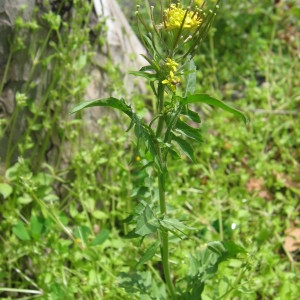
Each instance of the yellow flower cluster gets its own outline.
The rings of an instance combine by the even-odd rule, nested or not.
[[[173,60],[169,58],[167,58],[166,61],[167,61],[165,65],[170,69],[172,69],[175,73],[177,70],[177,68],[179,64],[177,63]]]
[[[178,63],[177,63],[173,60],[169,58],[167,58],[165,65],[169,72],[169,73],[166,79],[162,81],[162,84],[166,84],[169,85],[173,92],[176,90],[176,85],[180,83],[181,79],[180,78],[175,76],[174,72],[176,72],[178,67]]]
[[[180,29],[182,26],[182,29],[187,29],[191,31],[195,30],[200,24],[201,23],[201,19],[199,17],[197,12],[192,11],[188,11],[182,8],[183,7],[179,4],[171,4],[169,8],[164,11],[165,15],[164,25],[166,29],[167,30],[171,30]]]

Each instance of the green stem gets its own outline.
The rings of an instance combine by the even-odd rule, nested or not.
[[[159,83],[158,86],[158,115],[160,115],[158,122],[158,124],[156,132],[156,138],[161,137],[163,131],[164,123],[164,116],[163,112],[164,108],[164,90],[165,88],[163,84],[161,83]]]
[[[13,55],[13,50],[10,50],[9,54],[5,68],[2,80],[0,84],[0,97],[2,93],[2,92],[4,88],[4,86],[6,82],[7,77],[10,65]]]
[[[160,236],[161,240],[161,252],[163,268],[165,280],[168,288],[173,300],[177,299],[175,288],[172,281],[171,276],[169,262],[169,240],[168,231],[163,231],[165,232],[161,232]],[[158,176],[159,190],[159,197],[161,214],[163,215],[166,214],[166,204],[164,186],[164,176],[161,172]]]
[[[177,299],[176,293],[171,277],[169,262],[169,241],[168,230],[160,233],[161,243],[161,252],[163,268],[165,280],[169,291],[173,300]],[[162,170],[158,170],[158,177],[159,195],[160,211],[162,216],[166,214],[167,211],[166,206],[166,201],[164,185],[165,177],[165,163],[162,158],[161,147],[158,145],[157,149],[160,162],[162,166],[164,166]],[[156,132],[156,137],[158,138],[162,136],[164,125],[164,118],[165,116],[163,112],[164,108],[164,85],[160,83],[158,85],[158,115],[160,115]]]
[[[16,106],[12,116],[12,119],[11,132],[10,132],[7,144],[6,160],[5,165],[7,170],[8,169],[10,165],[12,155],[13,155],[14,150],[12,149],[11,149],[13,141],[13,136],[14,128],[15,128],[18,116],[19,110],[18,106]]]

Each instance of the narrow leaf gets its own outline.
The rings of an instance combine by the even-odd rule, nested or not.
[[[181,113],[181,115],[183,115],[187,117],[194,122],[199,123],[201,123],[201,119],[198,113],[187,108],[188,109],[183,109]]]
[[[199,142],[200,144],[202,141],[202,139],[200,130],[196,128],[194,128],[190,126],[184,122],[180,120],[178,120],[174,129],[178,132],[179,132],[185,136],[186,136],[195,140]]]
[[[153,81],[150,81],[150,86],[152,90],[156,97],[158,97],[158,95]]]
[[[149,66],[143,66],[142,69],[141,67],[139,71],[155,71],[155,68],[151,65],[147,65]]]
[[[151,81],[155,81],[156,79],[156,74],[150,73],[143,71],[130,71],[129,74],[136,76],[145,78]]]
[[[222,243],[218,241],[214,241],[216,242],[211,242],[207,244],[207,248],[211,251],[215,253],[220,256],[221,256],[225,253],[226,253],[227,250],[226,249]]]
[[[143,38],[148,47],[147,48],[150,52],[152,57],[156,58],[155,57],[157,56],[157,52],[153,44],[152,38],[151,40],[146,34],[143,34]]]
[[[180,149],[191,161],[195,162],[194,153],[194,151],[191,145],[187,142],[181,138],[174,135],[173,134],[173,138],[172,138],[178,145]]]
[[[130,231],[126,236],[125,234],[124,238],[127,239],[140,238],[140,234],[139,236],[136,232],[135,234],[135,230]]]
[[[167,130],[166,130],[164,142],[167,143],[171,142],[172,136],[173,135],[172,132],[176,127],[177,122],[179,118],[179,116],[181,112],[182,107],[180,106],[178,106],[173,112],[168,114],[168,116],[166,120],[167,126]]]
[[[203,103],[218,107],[235,115],[243,119],[244,123],[247,124],[249,123],[249,120],[246,114],[232,106],[224,102],[219,100],[212,97],[207,94],[200,94],[190,95],[190,94],[183,98],[179,97],[178,97],[183,105],[189,104],[192,103]]]
[[[88,101],[83,102],[77,105],[71,109],[70,114],[72,114],[81,110],[85,108],[92,107],[102,106],[105,107],[109,107],[117,109],[123,112],[131,118],[133,113],[130,106],[126,105],[123,99],[120,100],[112,97],[108,97],[110,98],[99,99]]]
[[[160,244],[160,243],[161,242],[157,241],[149,247],[140,259],[136,266],[137,268],[140,264],[141,265],[148,261],[155,255]]]
[[[195,90],[196,84],[196,67],[193,59],[191,59],[188,64],[188,73],[186,77],[187,84],[186,87],[185,96],[187,96],[189,94],[193,94]]]
[[[168,229],[173,230],[175,229],[180,231],[184,229],[194,230],[195,228],[187,226],[181,222],[177,219],[169,218],[164,218],[164,219],[160,221],[161,225]]]
[[[181,158],[180,154],[176,148],[175,149],[174,145],[166,143],[165,145],[167,148],[168,153],[170,153],[171,157],[175,160],[177,160]]]
[[[135,128],[135,133],[138,138],[138,144],[141,137],[144,142],[147,149],[151,154],[154,162],[160,171],[162,171],[162,166],[157,152],[156,143],[157,143],[156,138],[154,134],[151,129],[147,126],[142,126],[141,124],[137,124]]]

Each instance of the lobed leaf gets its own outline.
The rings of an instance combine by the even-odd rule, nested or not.
[[[137,220],[137,224],[136,226],[135,233],[141,236],[143,236],[156,232],[159,227],[159,223],[153,212],[149,206],[150,205],[147,205],[142,213]]]

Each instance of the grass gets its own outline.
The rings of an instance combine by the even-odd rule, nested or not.
[[[300,90],[297,75],[300,71],[299,56],[299,38],[292,39],[293,28],[299,28],[299,8],[294,0],[288,9],[281,3],[276,9],[269,6],[269,2],[252,1],[246,3],[230,1],[223,5],[215,22],[215,30],[206,40],[205,46],[197,57],[199,92],[206,92],[229,101],[249,112],[251,123],[247,128],[237,119],[225,113],[219,113],[209,107],[203,107],[202,115],[203,145],[195,146],[197,163],[176,161],[171,164],[167,195],[172,214],[196,229],[182,242],[174,236],[171,245],[171,265],[178,283],[187,275],[190,257],[206,243],[214,240],[233,241],[247,250],[247,254],[238,259],[222,263],[215,278],[210,279],[205,289],[203,299],[278,299],[297,300],[299,293],[299,249],[293,250],[286,243],[287,229],[299,227],[300,132],[299,125]],[[143,294],[160,290],[164,294],[159,273],[159,256],[147,264],[148,268],[140,266],[142,291],[140,295],[135,286],[129,284],[139,258],[153,241],[144,242],[141,247],[137,241],[123,239],[129,230],[123,222],[138,199],[137,182],[143,182],[145,174],[137,172],[139,163],[128,135],[107,116],[99,120],[99,131],[80,133],[85,131],[82,119],[71,120],[60,108],[62,100],[74,98],[80,101],[88,79],[80,77],[83,71],[88,73],[92,49],[90,47],[85,66],[77,70],[71,69],[63,73],[59,63],[55,64],[55,75],[43,102],[47,107],[45,115],[37,115],[33,106],[25,107],[29,109],[28,121],[31,125],[19,145],[20,161],[2,158],[6,164],[1,173],[0,196],[1,242],[0,247],[0,297],[4,299],[149,299]],[[28,152],[47,148],[46,144],[34,146],[31,141],[36,125],[41,130],[42,122],[60,134],[61,140],[68,140],[72,151],[69,165],[64,166],[58,160],[55,165],[45,162],[41,153],[37,162]],[[85,30],[74,23],[72,36],[55,51],[63,54],[66,61],[79,60],[89,42]],[[77,5],[76,9],[78,16],[84,16],[87,8]],[[80,47],[70,55],[77,36],[81,41]],[[116,114],[117,123],[128,124],[127,119]],[[52,106],[57,108],[53,118]],[[46,57],[39,60],[41,67]],[[80,88],[76,90],[76,81]]]

